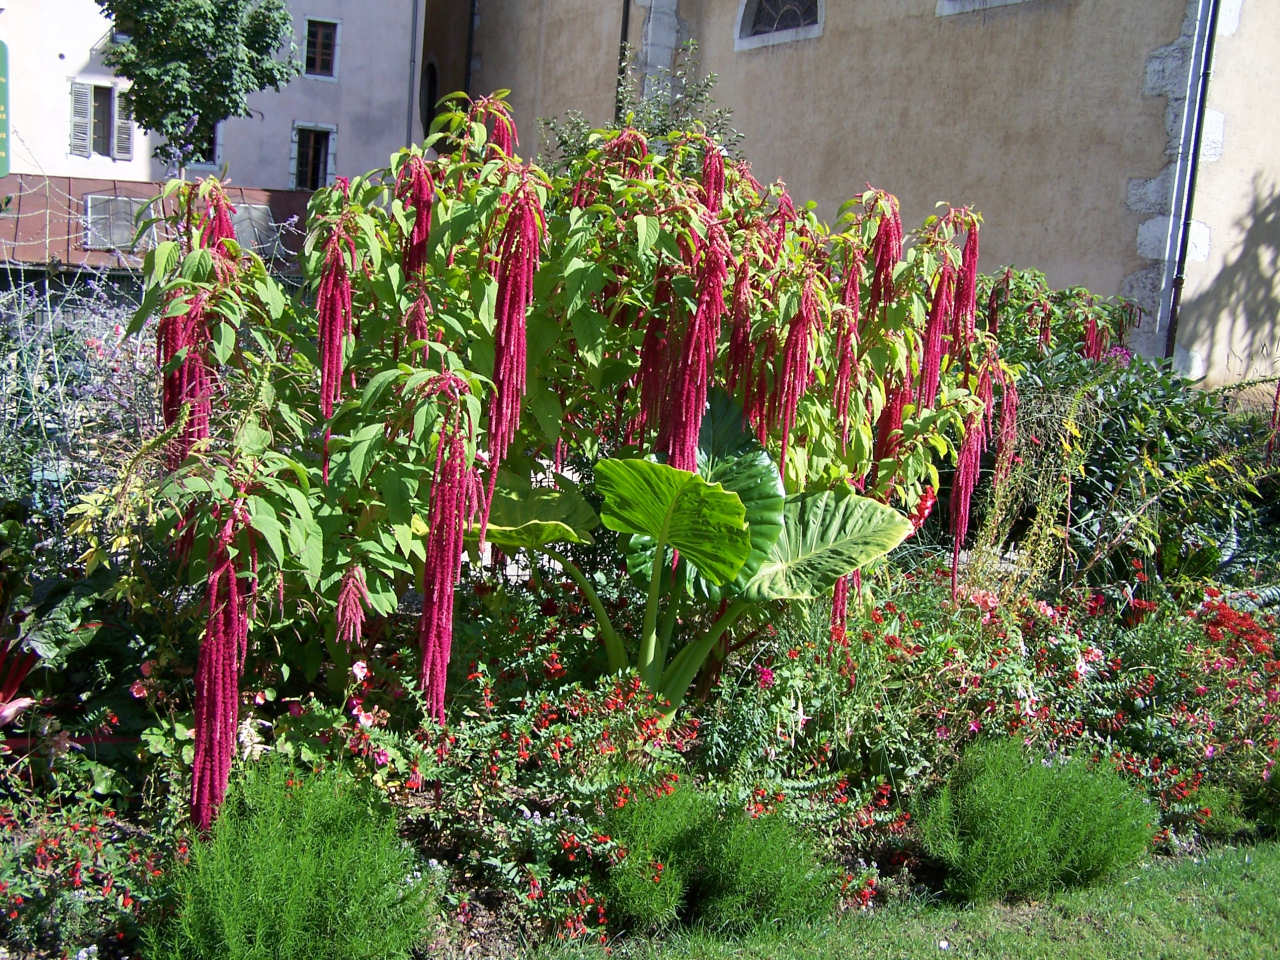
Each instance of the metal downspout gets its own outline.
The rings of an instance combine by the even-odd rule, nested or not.
[[[413,143],[415,139],[413,135],[413,108],[416,94],[420,86],[420,79],[418,75],[417,62],[418,45],[421,38],[418,35],[418,22],[419,0],[412,0],[412,13],[410,38],[409,78],[406,114],[406,131],[404,145],[408,145]]]
[[[1201,68],[1198,82],[1196,113],[1192,136],[1192,145],[1183,205],[1183,214],[1175,272],[1171,287],[1172,295],[1164,349],[1164,359],[1171,359],[1175,352],[1180,303],[1185,280],[1185,272],[1193,214],[1193,207],[1201,150],[1209,80],[1212,72],[1212,64],[1219,12],[1220,0],[1210,0],[1208,24],[1201,60]]]
[[[470,13],[468,26],[466,50],[466,59],[463,90],[469,97],[472,93],[472,63],[474,55],[475,28],[478,15],[478,6],[479,0],[470,0]]]
[[[620,125],[622,121],[621,112],[622,106],[621,102],[622,88],[625,78],[627,49],[629,38],[629,27],[631,0],[622,0],[621,30],[618,59],[618,67],[615,91],[615,106],[614,115],[615,123]]]

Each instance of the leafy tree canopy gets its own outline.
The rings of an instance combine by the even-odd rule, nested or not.
[[[113,45],[105,57],[106,63],[133,85],[125,96],[137,123],[164,138],[154,155],[185,165],[211,141],[215,125],[224,118],[249,115],[248,96],[268,87],[278,90],[299,72],[288,9],[282,0],[95,0],[116,25],[120,42]],[[286,58],[277,56],[286,47]]]

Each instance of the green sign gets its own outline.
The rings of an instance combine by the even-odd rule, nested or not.
[[[8,88],[8,57],[7,46],[0,40],[0,177],[7,176],[10,171],[9,143]]]

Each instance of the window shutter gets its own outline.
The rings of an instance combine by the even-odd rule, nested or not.
[[[71,121],[70,154],[86,158],[90,155],[91,141],[91,119],[92,89],[89,84],[72,82],[71,87],[72,114]]]
[[[131,111],[128,104],[121,96],[118,89],[114,94],[115,109],[114,113],[115,127],[113,134],[113,159],[126,161],[132,159],[133,145],[133,125]]]

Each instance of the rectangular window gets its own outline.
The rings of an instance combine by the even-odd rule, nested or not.
[[[113,119],[113,88],[109,86],[94,86],[92,93],[91,134],[91,148],[93,153],[110,157],[112,153],[111,147]]]
[[[336,62],[337,22],[308,19],[305,58],[305,73],[310,76],[332,77],[336,75]]]
[[[326,130],[300,127],[296,129],[297,143],[295,183],[297,189],[315,190],[326,185],[328,181],[328,162],[330,147],[330,131]]]
[[[207,166],[212,167],[217,166],[219,154],[218,129],[216,124],[203,140],[195,144],[195,150],[190,161],[191,166]]]
[[[115,160],[132,160],[133,124],[128,106],[114,86],[72,81],[71,86],[71,115],[69,152],[73,155],[87,158],[93,155],[105,156]]]
[[[135,249],[134,239],[137,231],[137,220],[140,214],[149,207],[149,201],[145,199],[110,195],[86,195],[84,199],[85,207],[85,234],[84,245],[86,249],[127,251]],[[154,246],[154,226],[142,235],[136,247]]]

